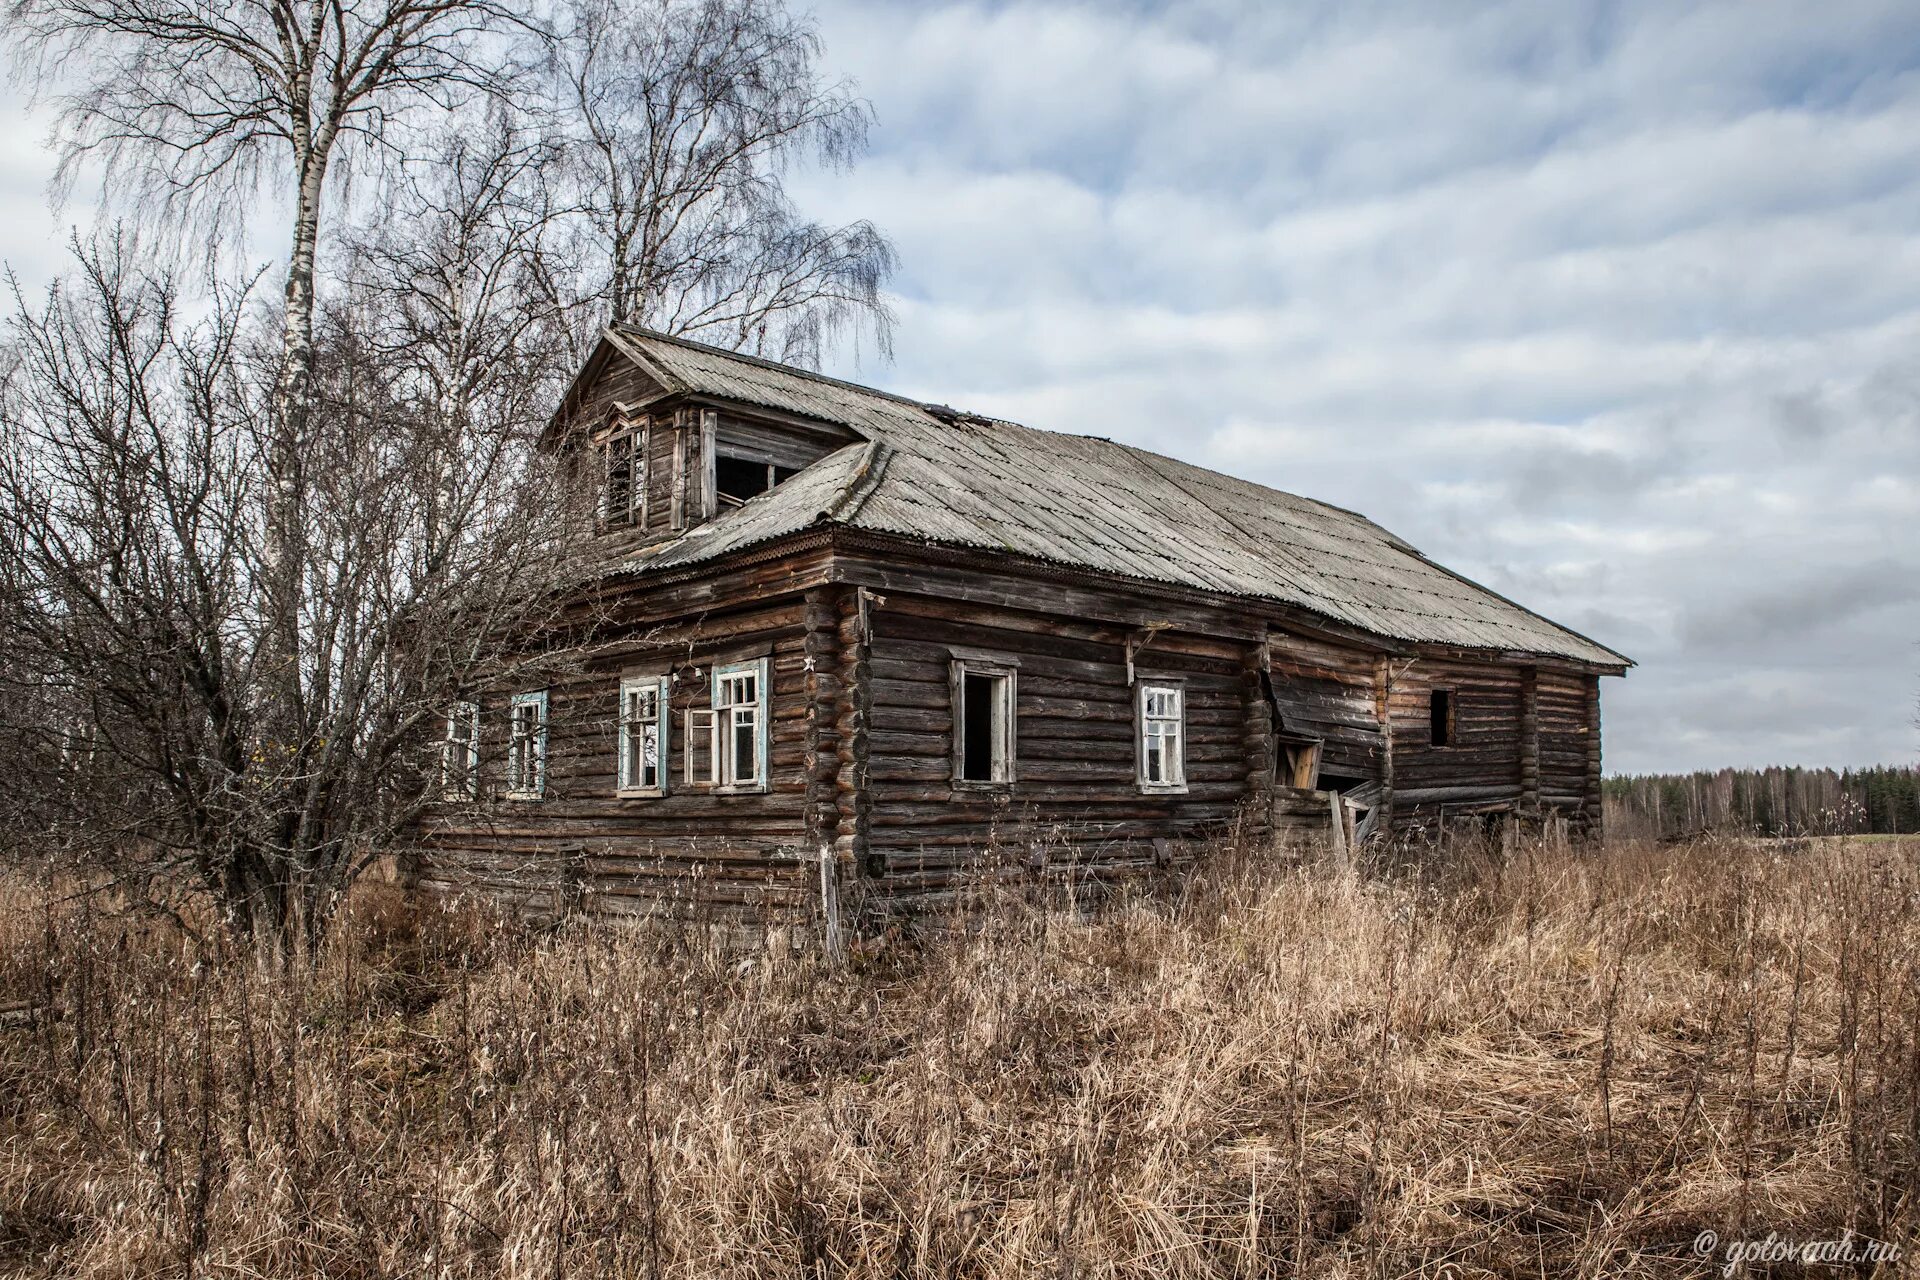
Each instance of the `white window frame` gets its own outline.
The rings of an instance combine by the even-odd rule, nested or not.
[[[625,796],[656,797],[667,795],[671,768],[669,696],[671,679],[664,675],[625,676],[620,682],[617,705],[617,742],[616,791]],[[642,694],[651,694],[653,701],[652,725],[656,734],[655,781],[651,784],[638,780],[633,769],[633,734],[636,726],[650,722],[635,719],[629,712],[630,699]]]
[[[477,702],[457,701],[449,705],[446,717],[442,745],[440,778],[443,795],[448,799],[471,800],[478,797],[480,764],[479,710]],[[456,737],[456,729],[463,727],[466,731],[465,739]],[[455,759],[462,752],[465,757],[463,761]]]
[[[684,783],[690,789],[712,790],[717,782],[718,753],[714,711],[710,708],[688,707],[683,714],[684,758]],[[697,744],[703,735],[706,741],[704,747]]]
[[[715,665],[710,679],[708,708],[688,710],[687,777],[689,786],[702,786],[721,794],[761,793],[770,790],[771,700],[769,659],[761,658]],[[754,773],[751,777],[741,777],[735,744],[743,718],[752,724]],[[753,680],[754,696],[751,701],[737,701],[727,695],[727,685],[745,676]],[[708,734],[708,760],[696,762],[695,736]],[[704,776],[698,771],[704,762]]]
[[[971,655],[954,657],[950,665],[952,736],[952,785],[957,789],[980,790],[1006,790],[1013,787],[1017,778],[1018,667],[1014,662],[996,658]],[[992,724],[994,739],[989,759],[991,776],[988,780],[965,777],[966,752],[965,691],[968,675],[993,679],[996,706]]]
[[[515,800],[540,800],[545,796],[547,779],[547,732],[548,698],[547,690],[516,693],[510,700],[507,726],[508,738],[506,757],[506,796]],[[527,736],[520,733],[520,712],[523,707],[533,707],[534,731]],[[524,755],[531,751],[532,788],[516,787],[529,767]]]
[[[1174,679],[1141,680],[1135,688],[1137,783],[1141,792],[1149,794],[1184,794],[1187,790],[1186,756],[1189,732],[1184,684]],[[1167,757],[1167,777],[1156,781],[1149,778],[1149,744],[1155,737],[1172,740],[1173,748]],[[1154,710],[1155,701],[1171,699],[1172,711],[1169,715],[1161,702],[1161,709]]]

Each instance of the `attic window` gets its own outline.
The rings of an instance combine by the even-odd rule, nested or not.
[[[715,459],[715,488],[722,505],[737,506],[762,493],[767,492],[795,474],[794,469],[779,466],[769,461],[719,454]]]
[[[1453,691],[1446,689],[1433,689],[1430,694],[1430,746],[1440,748],[1452,745],[1455,732],[1455,707]]]
[[[609,434],[601,444],[603,475],[601,513],[605,524],[612,526],[633,523],[641,513],[645,487],[644,459],[638,447],[639,434],[631,427],[624,427]]]

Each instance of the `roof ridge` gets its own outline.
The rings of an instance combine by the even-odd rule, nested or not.
[[[768,358],[625,322],[610,327],[627,336],[636,336],[690,348],[765,369],[874,396],[927,412],[934,407],[933,403]]]
[[[621,321],[609,327],[620,332],[687,347],[774,371],[871,395],[920,410],[944,421],[943,415],[934,411],[943,409],[972,424],[1008,427],[1044,435],[1064,436],[1076,434],[1051,430],[1012,420],[921,400],[759,356]],[[1419,555],[1417,550],[1360,512],[1309,496],[1282,489],[1106,437],[1081,434],[1081,438],[1192,469],[1348,516],[1373,526],[1406,549]],[[1165,477],[1178,485],[1172,476]]]

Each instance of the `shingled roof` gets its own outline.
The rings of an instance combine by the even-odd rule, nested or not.
[[[840,424],[862,437],[762,495],[630,560],[628,569],[650,571],[689,566],[825,523],[953,547],[1002,552],[1120,577],[1280,602],[1387,639],[1529,653],[1622,668],[1631,660],[1434,563],[1405,541],[1358,514],[1108,440],[1050,432],[944,408],[650,331],[621,326],[606,337],[671,391],[697,394]]]

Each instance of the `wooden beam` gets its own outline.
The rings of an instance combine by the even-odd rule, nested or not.
[[[702,521],[713,518],[717,510],[716,441],[719,414],[713,410],[700,410],[699,415],[698,453],[694,461],[693,487],[697,496],[697,518]]]
[[[1373,829],[1383,837],[1391,836],[1393,829],[1395,785],[1394,737],[1392,711],[1393,677],[1393,659],[1388,655],[1379,655],[1375,665],[1375,687],[1376,713],[1380,724],[1381,750],[1379,777],[1380,797]]]
[[[674,418],[673,465],[670,500],[670,524],[675,533],[687,528],[687,483],[688,449],[687,410],[676,410]]]
[[[870,594],[863,588],[842,588],[834,595],[838,637],[837,649],[842,693],[836,708],[836,737],[841,760],[836,781],[836,858],[852,880],[877,875],[878,869],[869,865],[869,834],[871,819],[870,749],[870,720],[872,700]]]
[[[1537,812],[1540,802],[1539,719],[1539,672],[1537,667],[1529,666],[1522,669],[1519,738],[1519,761],[1522,808],[1530,813]]]
[[[1273,711],[1267,694],[1264,670],[1267,660],[1267,646],[1264,641],[1249,646],[1242,659],[1242,699],[1245,717],[1243,738],[1246,800],[1249,818],[1257,835],[1266,835],[1272,831],[1272,809],[1275,774]]]
[[[1601,713],[1598,677],[1589,676],[1585,679],[1586,711],[1584,730],[1586,734],[1586,760],[1582,804],[1586,817],[1586,834],[1595,841],[1603,838],[1602,754]]]
[[[803,819],[807,849],[818,859],[823,936],[830,956],[839,956],[842,925],[839,886],[846,880],[837,840],[841,817],[839,801],[845,757],[841,747],[841,706],[846,694],[841,658],[841,633],[838,603],[844,589],[823,586],[808,590],[804,597],[803,663],[806,717],[803,753],[805,792]]]

